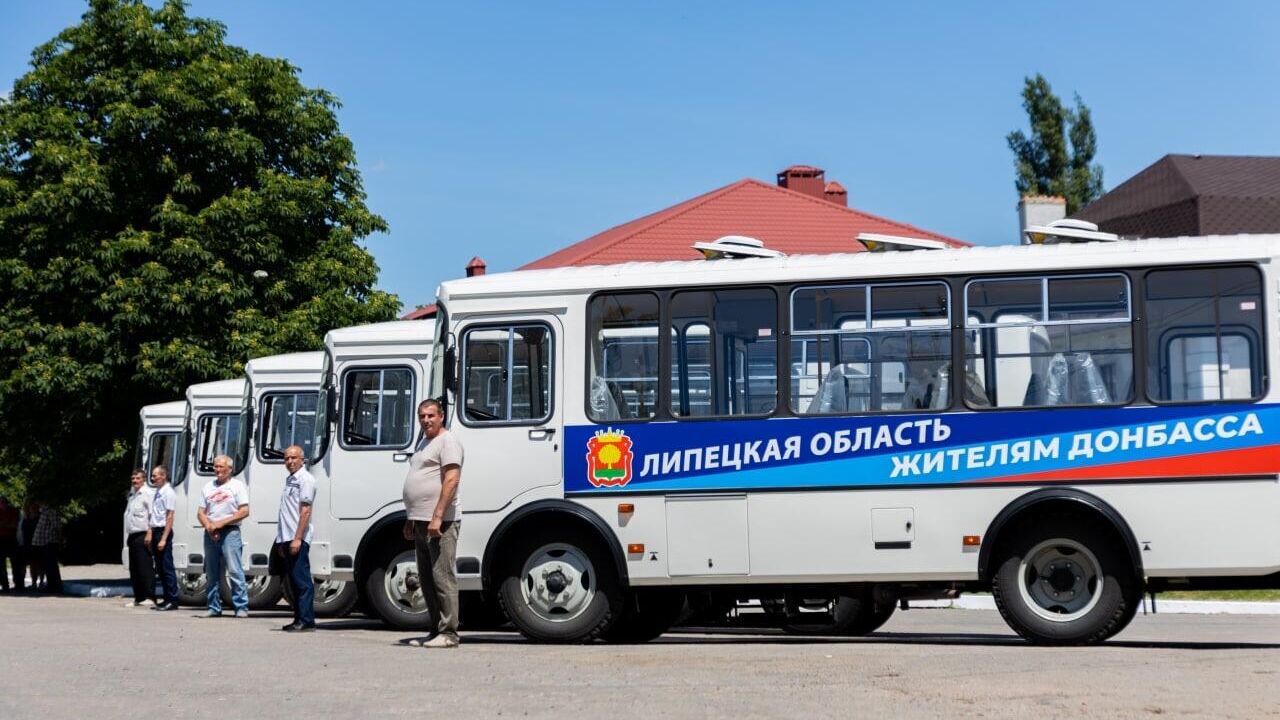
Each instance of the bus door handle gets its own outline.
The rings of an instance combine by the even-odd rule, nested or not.
[[[546,440],[553,436],[556,431],[554,427],[529,428],[528,434],[529,440]]]
[[[398,452],[393,454],[392,458],[394,462],[405,462],[409,460],[412,454],[407,452]]]

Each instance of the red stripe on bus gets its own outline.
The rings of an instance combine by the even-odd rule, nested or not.
[[[1151,477],[1181,477],[1280,474],[1280,444],[1259,447],[1221,451],[1165,458],[1140,460],[1091,467],[1087,466],[974,481],[974,484],[987,483],[1020,482],[1043,480],[1088,480],[1127,479]]]

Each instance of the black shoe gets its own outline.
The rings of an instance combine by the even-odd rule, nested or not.
[[[287,632],[311,632],[315,630],[315,624],[306,624],[296,621],[282,627],[282,631]]]
[[[179,609],[179,605],[175,603],[168,603],[164,604],[158,605],[153,608],[158,611],[175,611]]]

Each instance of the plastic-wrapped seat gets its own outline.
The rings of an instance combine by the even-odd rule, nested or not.
[[[1113,401],[1100,371],[1089,352],[1064,353],[1053,354],[1048,366],[1042,405],[1096,405],[1109,404]]]
[[[869,389],[869,379],[865,372],[859,371],[853,363],[834,365],[824,378],[817,392],[806,411],[810,414],[853,412],[864,412],[868,410],[867,404]]]

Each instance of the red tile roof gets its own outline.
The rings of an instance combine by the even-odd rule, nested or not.
[[[634,261],[698,259],[691,245],[698,241],[709,241],[725,235],[745,235],[762,240],[767,247],[791,254],[817,254],[859,252],[855,237],[864,232],[934,239],[961,246],[970,244],[943,235],[853,209],[795,191],[747,178],[652,214],[615,227],[522,266],[520,270],[580,265],[610,264]]]

